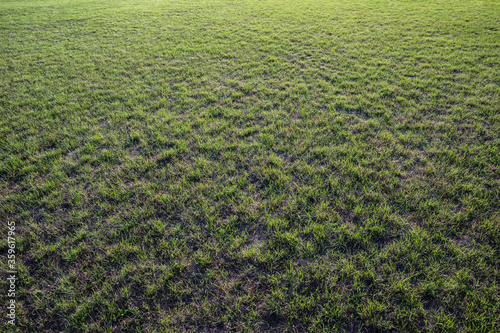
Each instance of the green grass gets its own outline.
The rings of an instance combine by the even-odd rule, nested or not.
[[[206,331],[287,332],[499,332],[500,321],[500,1],[438,0],[312,0],[216,0],[192,1],[0,0],[0,254],[7,255],[7,220],[18,225],[17,328],[8,327],[3,312],[0,330],[31,332],[202,332]],[[7,282],[2,274],[0,304],[5,311]]]

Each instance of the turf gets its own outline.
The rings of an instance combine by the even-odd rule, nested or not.
[[[17,225],[17,327],[8,326],[2,311],[1,331],[44,332],[227,332],[499,332],[500,318],[500,1],[430,0],[397,1],[393,0],[212,0],[192,1],[0,0],[0,254],[7,257],[7,221]],[[0,304],[5,311],[7,282],[2,274]]]

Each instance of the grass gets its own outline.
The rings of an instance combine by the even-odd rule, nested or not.
[[[1,254],[7,256],[7,221],[17,223],[17,325],[14,329],[2,320],[0,330],[31,332],[200,332],[204,331],[291,332],[498,332],[500,326],[500,2],[453,0],[360,0],[212,0],[190,1],[0,0],[0,186]],[[6,292],[0,293],[0,304],[7,304]]]

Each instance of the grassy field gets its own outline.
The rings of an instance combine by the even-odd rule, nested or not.
[[[2,256],[0,331],[49,332],[499,332],[500,327],[500,1],[440,0],[204,0],[198,1],[140,0],[0,0],[0,252]],[[15,328],[6,322],[8,222],[16,223],[17,319]]]

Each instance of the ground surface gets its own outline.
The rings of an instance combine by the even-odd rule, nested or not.
[[[7,221],[17,223],[17,330],[38,332],[229,331],[325,331],[449,331],[492,332],[500,330],[500,1],[422,0],[418,1],[232,0],[188,1],[0,0],[0,203],[2,272],[6,272]],[[1,291],[3,332],[7,294]]]

